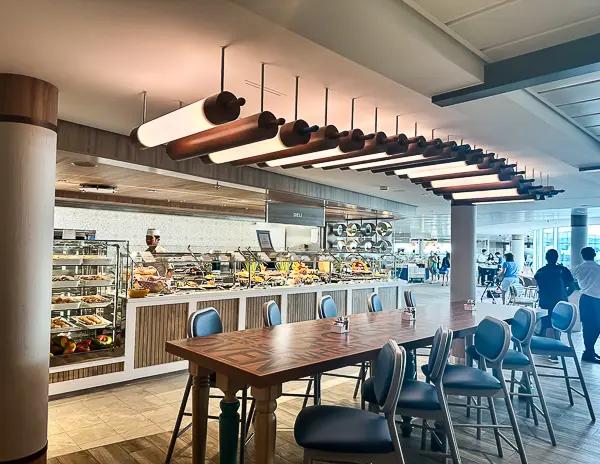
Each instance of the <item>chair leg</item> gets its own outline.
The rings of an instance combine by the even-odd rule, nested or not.
[[[580,381],[582,389],[582,391],[584,394],[588,408],[590,414],[591,420],[595,422],[596,418],[595,417],[595,413],[593,407],[582,372],[581,366],[576,354],[573,357]]]
[[[242,392],[241,406],[240,429],[240,438],[239,461],[240,464],[244,464],[245,456],[245,451],[247,428],[246,430],[247,411],[248,387],[245,387]]]
[[[563,369],[567,390],[569,401],[571,406],[574,406],[574,401],[570,385],[570,380],[565,358],[561,356],[562,367]]]
[[[471,409],[470,407],[472,400],[471,396],[467,396],[467,398],[466,405],[467,403],[466,416],[468,418],[470,418],[471,414]]]
[[[488,400],[488,404],[490,412],[491,420],[493,425],[498,425],[498,421],[494,402],[493,398],[489,397]],[[494,432],[497,449],[499,457],[503,458],[503,451],[501,438],[499,429],[493,428]]]
[[[193,376],[189,375],[186,385],[174,428],[165,461],[165,464],[169,464],[171,460],[174,450],[176,442],[184,415],[193,382]]]
[[[477,396],[476,400],[476,404],[478,407],[476,411],[477,422],[478,426],[482,424],[482,411],[481,407],[482,403],[482,398]],[[477,440],[481,440],[482,429],[478,427],[476,430],[476,436]]]
[[[308,454],[306,450],[304,451],[303,460],[303,464],[312,464],[312,460],[310,456]]]
[[[321,403],[321,389],[322,375],[320,374],[316,374],[314,380],[314,390],[315,388],[314,403],[316,405],[320,405]]]
[[[246,436],[248,436],[250,428],[255,418],[255,400],[253,397],[251,400],[250,409],[247,417],[245,426],[246,428]]]
[[[511,394],[514,393],[516,378],[516,374],[515,370],[511,370],[510,383],[510,392]],[[512,399],[512,396],[511,397]]]
[[[556,441],[554,432],[552,424],[545,399],[539,379],[535,365],[534,365],[532,357],[530,357],[530,361],[532,368],[532,375],[539,400],[548,430],[551,442],[553,446],[556,446]]]
[[[516,444],[521,461],[522,464],[526,464],[528,463],[523,444],[515,413],[509,392],[503,379],[501,379],[507,411],[510,419]]]
[[[358,377],[356,383],[353,396],[353,399],[356,399],[362,382],[364,378],[366,369],[364,361],[361,365]]]
[[[538,422],[537,412],[535,408],[533,397],[526,397],[527,405],[527,410],[531,410],[531,414],[533,418],[535,426],[539,426],[539,420]],[[533,391],[531,385],[530,377],[528,372],[524,372],[523,378],[528,395],[529,394],[533,394]]]
[[[308,382],[307,387],[305,394],[306,395],[303,401],[302,408],[303,409],[307,406],[309,395],[310,397],[310,393],[312,386],[313,388],[313,381],[314,377],[311,377]],[[315,387],[314,395],[316,396],[316,389]],[[316,403],[316,398],[315,400],[315,405]]]
[[[427,438],[427,422],[424,418],[422,423],[423,427],[421,431],[421,450],[423,450],[423,452],[426,448]]]

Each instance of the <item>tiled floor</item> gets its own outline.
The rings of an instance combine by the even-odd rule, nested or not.
[[[166,378],[153,379],[114,389],[50,402],[49,450],[50,464],[160,463],[164,460],[170,434],[181,398],[186,379],[186,375],[177,375]],[[600,460],[599,434],[600,426],[591,423],[584,400],[576,396],[574,408],[569,406],[564,383],[554,379],[542,379],[558,442],[557,448],[551,446],[544,426],[535,427],[532,420],[526,418],[524,404],[519,401],[515,402],[530,463],[546,462],[554,464],[595,463]],[[475,440],[474,429],[459,429],[458,440],[463,463],[519,463],[518,455],[506,445],[504,459],[497,457],[492,432],[484,430],[481,441]],[[277,451],[278,463],[302,463],[301,452],[293,440],[293,424],[302,400],[285,397],[278,400],[278,442]],[[354,384],[343,379],[329,379],[323,385],[323,402],[355,406],[360,404],[352,399]],[[426,284],[413,287],[418,302],[423,304],[434,303],[437,298],[448,298],[449,288]],[[600,366],[585,364],[584,371],[594,404],[600,414]],[[179,440],[173,464],[191,463],[190,431]],[[218,423],[210,422],[208,442],[210,462],[218,463]],[[453,419],[458,423],[467,421],[462,410],[456,407],[453,411]],[[509,423],[502,401],[497,401],[500,421]],[[406,449],[418,446],[417,432],[412,440],[403,442]],[[422,458],[409,457],[408,462],[426,463],[430,461]],[[253,441],[249,443],[247,462],[252,462]],[[218,413],[218,400],[211,402],[211,413]],[[286,392],[300,385],[286,384]],[[581,340],[580,334],[576,334],[577,343]],[[484,413],[484,421],[490,419]]]

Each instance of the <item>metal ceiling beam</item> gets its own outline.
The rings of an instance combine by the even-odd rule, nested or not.
[[[432,96],[432,102],[440,107],[444,107],[476,100],[505,93],[593,72],[600,71],[600,33],[587,37],[493,63],[486,64],[484,68],[484,83]]]

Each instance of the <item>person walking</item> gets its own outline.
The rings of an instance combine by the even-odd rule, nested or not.
[[[514,261],[514,255],[510,252],[505,254],[504,260],[505,259],[498,277],[502,279],[501,287],[502,293],[502,298],[503,304],[506,304],[506,300],[505,297],[510,288],[510,286],[518,282],[519,269],[517,265]]]
[[[428,266],[430,274],[430,283],[434,284],[433,283],[439,280],[439,258],[436,253],[432,251],[428,259]]]
[[[440,268],[439,272],[441,277],[442,286],[446,285],[447,286],[449,285],[450,265],[450,254],[448,251],[444,257],[443,257]]]
[[[585,350],[582,356],[582,362],[600,363],[600,357],[595,351],[595,344],[600,334],[600,265],[594,261],[596,253],[593,247],[586,247],[581,250],[581,255],[584,262],[574,267],[572,272],[579,285],[581,293],[579,304],[582,325]]]

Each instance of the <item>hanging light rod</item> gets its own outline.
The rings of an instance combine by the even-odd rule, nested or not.
[[[436,195],[442,195],[445,197],[456,193],[482,191],[508,189],[526,189],[532,186],[534,181],[530,179],[526,180],[521,176],[515,176],[511,179],[499,181],[497,176],[482,176],[466,177],[462,179],[463,183],[462,185],[456,185],[445,187],[428,189]]]
[[[392,173],[396,170],[414,167],[425,167],[429,166],[434,167],[439,164],[443,164],[457,160],[471,161],[481,163],[485,156],[481,150],[471,150],[473,151],[453,152],[447,152],[421,160],[409,163],[399,163],[371,169],[372,173],[379,173],[383,172],[388,173]]]

